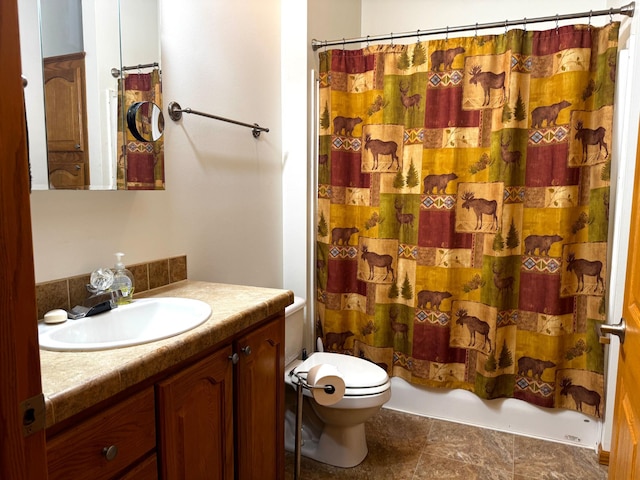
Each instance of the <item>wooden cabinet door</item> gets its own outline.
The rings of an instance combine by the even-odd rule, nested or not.
[[[237,365],[236,388],[237,401],[236,424],[237,431],[236,448],[236,465],[239,479],[246,480],[258,479],[263,480],[284,478],[284,313],[281,317],[257,329],[238,339],[236,346],[240,358]]]
[[[640,249],[638,243],[640,239],[640,155],[636,158],[635,183],[630,227],[629,248],[623,308],[623,317],[626,323],[626,332],[624,341],[620,346],[614,413],[611,455],[609,467],[609,478],[613,480],[640,480],[640,372],[638,368],[640,361]],[[640,153],[640,143],[637,151]]]
[[[158,421],[160,433],[158,441],[161,475],[162,480],[190,480],[211,479],[230,480],[234,478],[233,463],[233,366],[229,358],[232,353],[230,346],[219,351],[161,382],[157,386]]]

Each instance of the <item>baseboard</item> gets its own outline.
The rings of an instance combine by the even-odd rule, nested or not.
[[[610,456],[610,452],[608,451],[603,450],[601,444],[598,449],[598,460],[600,464],[604,465],[609,466]]]

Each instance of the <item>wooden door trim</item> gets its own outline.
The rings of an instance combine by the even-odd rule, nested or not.
[[[17,0],[3,0],[0,4],[0,56],[3,60],[3,66],[0,70],[0,90],[3,96],[0,106],[0,244],[0,284],[2,288],[0,292],[0,418],[4,419],[0,433],[0,478],[10,478],[14,480],[47,479],[44,429],[27,436],[23,436],[23,420],[19,406],[24,400],[42,395],[35,295],[35,285],[29,191],[29,177],[20,53]]]

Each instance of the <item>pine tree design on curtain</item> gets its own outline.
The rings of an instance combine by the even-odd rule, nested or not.
[[[604,305],[613,106],[619,23],[599,28],[579,24],[545,31],[512,30],[502,35],[425,41],[410,45],[375,46],[353,51],[338,49],[320,53],[320,89],[317,236],[317,334],[323,338],[327,350],[354,355],[377,363],[391,374],[424,386],[467,389],[486,399],[512,396],[543,407],[569,408],[597,417],[603,412],[604,354],[596,333],[596,324],[605,320]]]

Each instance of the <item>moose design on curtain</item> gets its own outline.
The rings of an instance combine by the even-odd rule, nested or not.
[[[318,192],[317,227],[317,334],[323,338],[327,350],[350,354],[375,362],[394,375],[425,386],[466,389],[483,398],[513,397],[541,406],[573,409],[598,418],[603,413],[604,354],[594,327],[605,320],[605,286],[613,105],[619,23],[599,28],[580,24],[543,31],[512,30],[504,34],[419,42],[411,45],[371,46],[361,50],[336,49],[320,53]]]

